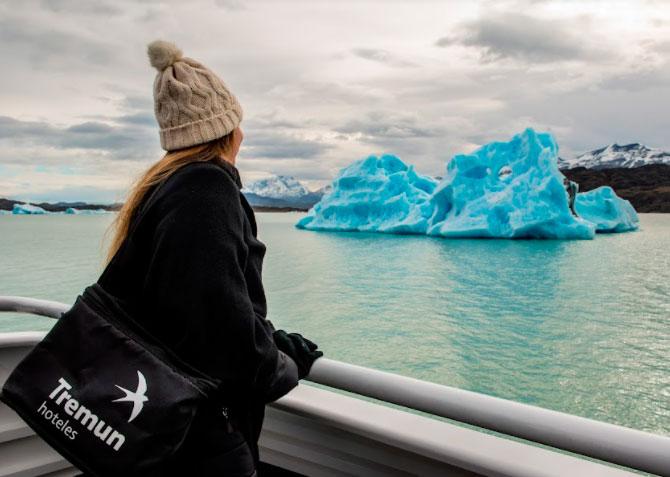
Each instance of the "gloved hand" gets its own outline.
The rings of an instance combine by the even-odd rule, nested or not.
[[[299,379],[303,379],[309,372],[314,361],[319,357],[323,356],[323,352],[317,350],[317,345],[311,341],[305,338],[300,333],[287,333],[281,329],[273,332],[273,336],[275,343],[279,349],[293,359],[297,366]]]

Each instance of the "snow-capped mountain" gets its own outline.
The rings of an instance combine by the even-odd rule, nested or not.
[[[256,181],[250,183],[242,189],[242,193],[251,193],[262,197],[278,199],[299,198],[305,196],[311,192],[294,177],[290,176],[279,175]]]
[[[590,169],[633,168],[651,164],[666,164],[670,165],[670,153],[664,151],[659,149],[650,148],[638,143],[623,145],[614,144],[582,154],[570,159],[559,158],[558,163],[560,169],[572,169],[578,167],[584,167]]]
[[[308,209],[321,199],[324,193],[323,188],[313,193],[308,189],[294,177],[289,176],[278,175],[252,182],[243,187],[242,191],[249,202],[252,206],[263,207]]]

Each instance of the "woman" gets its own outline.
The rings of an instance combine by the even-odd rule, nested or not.
[[[315,344],[298,334],[276,330],[266,316],[266,303],[261,277],[262,262],[266,248],[258,239],[254,212],[240,191],[242,186],[235,162],[243,137],[241,129],[242,110],[236,98],[219,78],[202,64],[186,57],[171,43],[156,41],[148,46],[150,62],[158,71],[154,84],[155,113],[160,129],[160,143],[167,153],[141,177],[115,220],[108,265],[98,281],[103,288],[120,299],[134,318],[159,340],[196,368],[221,380],[229,409],[228,417],[211,410],[197,416],[186,440],[169,466],[174,475],[253,476],[259,463],[257,443],[264,415],[264,405],[287,393],[308,373],[313,361],[322,355]]]

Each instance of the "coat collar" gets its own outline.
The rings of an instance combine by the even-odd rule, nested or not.
[[[217,164],[228,173],[240,189],[243,187],[240,176],[239,172],[236,166],[224,160],[218,161],[215,163]]]

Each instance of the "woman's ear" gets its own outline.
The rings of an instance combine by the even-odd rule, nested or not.
[[[232,149],[231,154],[234,159],[237,155],[244,137],[244,134],[239,126],[233,130],[232,145],[231,143]]]

